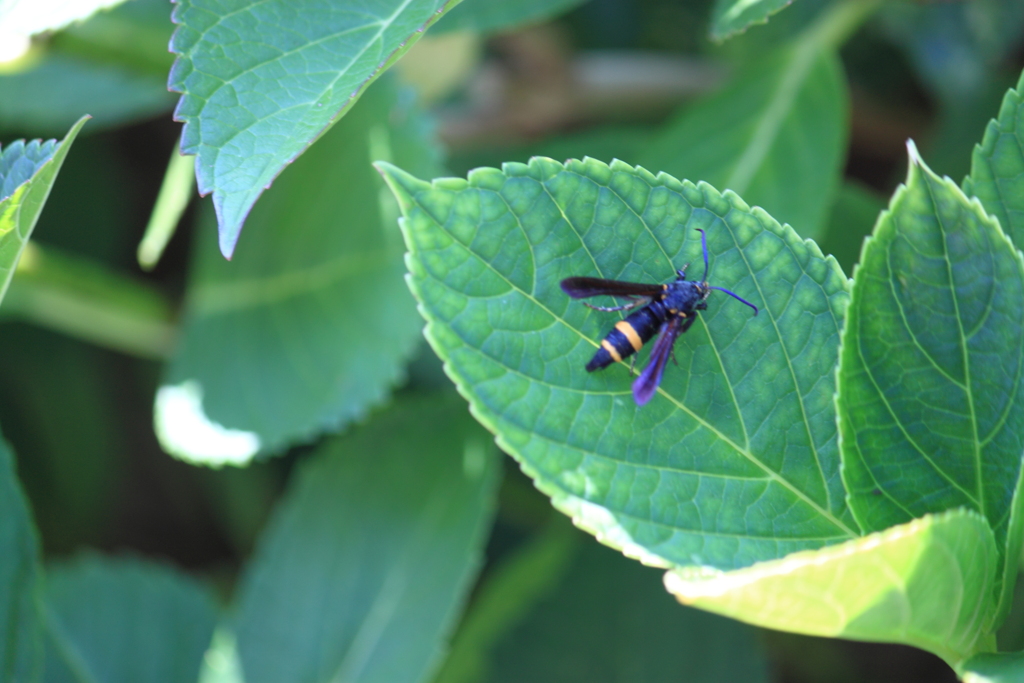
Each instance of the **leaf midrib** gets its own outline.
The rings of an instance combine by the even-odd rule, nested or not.
[[[675,270],[674,261],[641,215],[636,212],[625,198],[609,185],[594,184],[599,187],[606,189],[618,199],[638,220],[663,255],[671,270]],[[584,252],[589,256],[595,270],[601,274],[601,270],[594,256],[587,247],[582,233],[566,214],[562,206],[551,193],[544,181],[537,181],[568,225],[576,235]],[[706,322],[702,316],[698,316],[698,321],[703,328],[722,374],[727,375],[721,353],[714,341]],[[746,424],[731,382],[726,382],[730,397],[743,433],[744,440],[749,446],[749,437]],[[508,203],[500,192],[496,192],[506,206],[510,215],[514,216],[522,232],[526,234],[518,216]],[[655,390],[670,400],[675,400],[659,386]],[[527,240],[532,252],[533,245]],[[534,287],[536,290],[536,282],[534,278]],[[648,188],[654,190],[653,185]],[[686,240],[684,235],[684,245]]]
[[[939,223],[948,282],[953,302],[954,314],[957,324],[962,360],[964,367],[965,392],[967,396],[973,440],[976,487],[976,502],[982,515],[988,518],[984,491],[984,477],[978,430],[978,417],[974,400],[970,366],[971,360],[968,350],[968,339],[965,335],[956,291],[947,239],[947,228],[943,217],[939,209],[939,204],[931,180],[919,169],[922,174],[934,211]]]
[[[769,314],[769,319],[778,338],[783,355],[786,359],[787,368],[797,394],[803,423],[808,442],[814,455],[814,460],[821,478],[821,482],[829,507],[832,503],[831,491],[828,486],[828,479],[825,474],[819,449],[812,432],[809,419],[799,381],[789,352],[784,342],[784,337],[778,325],[777,319],[771,313],[768,300],[762,288],[746,255],[735,240],[735,236],[729,231],[733,238],[736,248],[748,270],[751,274],[751,278]],[[833,320],[838,318],[832,309],[832,301],[830,297],[826,297]],[[792,299],[792,294],[790,300],[786,302],[784,309],[788,307]],[[793,289],[794,293],[798,284],[794,283]],[[837,328],[836,335],[840,334]]]
[[[831,491],[828,486],[828,479],[824,472],[818,446],[811,431],[803,394],[792,361],[783,340],[783,336],[774,317],[769,316],[786,360],[790,378],[797,396],[809,446],[814,455],[814,461],[820,476],[820,480],[829,508],[832,503]],[[646,221],[618,191],[609,185],[594,184],[604,188],[615,196],[640,223],[664,256],[670,267],[674,268],[673,260]],[[595,259],[586,246],[584,239],[575,225],[569,220],[562,207],[548,190],[545,182],[538,181],[570,227],[577,235],[584,250],[590,257],[596,269],[600,272]],[[745,442],[749,446],[750,439],[744,414],[740,407],[732,381],[726,381],[732,404],[741,425]],[[698,316],[699,322],[703,326],[711,348],[715,355],[719,368],[724,376],[728,377],[721,351],[718,347],[703,316]],[[746,256],[730,230],[729,234],[747,269],[766,307],[768,301]],[[518,217],[505,200],[501,193],[495,193],[500,197],[516,220],[522,232],[526,234]],[[706,206],[696,207],[686,202],[694,210],[701,208],[712,213],[721,223],[726,223],[725,219]],[[659,385],[657,391],[670,400],[679,403]],[[843,528],[854,538],[857,534],[844,526]],[[828,305],[831,311],[831,298]],[[648,186],[653,192],[654,186]]]
[[[344,67],[338,69],[336,77],[321,89],[317,97],[286,107],[281,107],[266,115],[255,119],[254,123],[260,123],[287,110],[309,105],[320,99],[324,94],[333,90],[339,81],[348,75],[353,64],[366,53],[370,46],[379,41],[384,32],[394,23],[398,15],[415,0],[404,0],[390,16],[336,33],[325,36],[315,41],[309,41],[294,49],[276,56],[271,60],[254,65],[236,74],[229,81],[225,81],[212,92],[217,91],[258,68],[276,62],[289,55],[297,53],[322,42],[378,23],[378,30],[372,39],[367,39],[359,50],[355,53]],[[213,151],[216,158],[221,150],[236,139],[240,135],[250,130],[254,124],[250,124],[238,130],[223,142],[216,145],[203,143]],[[222,16],[204,32],[204,35],[230,17],[240,13],[250,11],[256,6],[273,0],[259,0],[259,1]],[[362,88],[357,88],[355,92],[345,99],[341,104],[341,111],[357,97]],[[212,94],[202,99],[207,102],[212,98]],[[188,60],[194,64],[191,55]],[[197,114],[193,119],[199,119]],[[264,165],[264,172],[268,165]]]
[[[806,79],[817,56],[819,47],[815,41],[805,40],[792,49],[792,57],[788,60],[789,68],[785,69],[783,78],[779,80],[774,92],[758,121],[750,136],[750,140],[725,183],[724,188],[732,190],[741,195],[745,193],[754,177],[761,167],[782,128],[792,104]]]

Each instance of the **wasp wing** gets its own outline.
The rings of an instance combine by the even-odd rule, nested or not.
[[[684,318],[674,317],[661,326],[658,337],[652,349],[649,361],[639,376],[632,385],[632,389],[635,401],[639,405],[644,405],[652,398],[661,381],[665,366],[678,336],[687,330],[695,317]]]
[[[650,284],[589,277],[571,277],[561,281],[561,288],[569,296],[576,299],[587,298],[597,296],[632,297],[652,297],[662,292],[665,288],[660,284]]]

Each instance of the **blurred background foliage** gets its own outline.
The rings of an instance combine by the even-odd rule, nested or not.
[[[171,118],[176,97],[166,90],[171,6],[165,0],[132,0],[53,34],[43,35],[17,60],[0,64],[0,140],[61,136],[83,112],[94,116],[74,145],[33,236],[47,270],[18,273],[0,314],[0,423],[16,457],[17,468],[60,591],[89,579],[103,561],[87,558],[76,575],[67,561],[87,549],[157,558],[210,582],[222,603],[228,600],[268,520],[285,526],[282,494],[314,450],[327,459],[333,432],[376,430],[364,449],[383,458],[403,447],[383,425],[424,398],[452,393],[439,363],[418,334],[421,324],[402,282],[395,208],[381,199],[368,163],[389,153],[419,175],[463,175],[473,167],[527,160],[530,156],[615,158],[697,180],[725,183],[685,139],[711,112],[746,111],[729,97],[748,97],[771,67],[765,56],[795,44],[834,2],[803,0],[722,43],[709,40],[714,0],[606,0],[539,2],[528,23],[509,27],[496,12],[468,18],[469,2],[446,17],[259,201],[231,264],[217,254],[207,200],[193,200],[161,259],[150,271],[141,270],[135,255],[181,129]],[[484,558],[466,603],[465,615],[451,614],[452,654],[434,663],[439,681],[647,680],[950,681],[953,675],[937,658],[909,648],[829,641],[729,627],[677,606],[661,587],[660,573],[621,558],[563,522],[507,457],[492,516],[481,523]],[[969,169],[970,151],[1024,64],[1024,4],[1011,0],[941,3],[890,2],[874,11],[841,42],[840,61],[808,77],[807,96],[838,108],[839,127],[827,131],[804,200],[776,210],[851,273],[874,220],[905,172],[905,139],[915,139],[932,168],[959,181]],[[263,424],[291,409],[302,414],[265,436],[263,456],[246,468],[207,469],[167,456],[153,429],[154,398],[161,383],[235,367],[238,374],[214,382],[208,411],[216,421]],[[334,248],[399,259],[327,284],[306,283],[301,306],[256,300],[217,318],[216,288],[240,273],[277,278],[274,262],[294,264]],[[106,310],[120,311],[147,329],[92,330],[89,317]],[[319,374],[350,380],[312,397],[290,393],[315,385]],[[1024,643],[1024,618],[1011,617],[1001,637],[1009,645]],[[318,351],[294,345],[294,334],[329,329]],[[391,117],[389,148],[374,147],[374,122]],[[294,370],[300,380],[285,392],[273,375]],[[786,182],[797,160],[772,157]],[[413,439],[405,452],[441,448]],[[262,538],[261,554],[286,540]],[[274,340],[274,325],[293,331]]]

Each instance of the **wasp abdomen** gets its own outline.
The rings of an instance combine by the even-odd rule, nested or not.
[[[623,320],[619,321],[601,343],[600,347],[586,366],[586,371],[591,372],[606,367],[614,362],[618,362],[640,350],[646,342],[656,334],[664,320],[659,302],[655,303],[631,314]]]

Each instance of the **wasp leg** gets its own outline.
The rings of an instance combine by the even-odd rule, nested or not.
[[[604,312],[624,311],[646,305],[650,303],[650,299],[646,298],[640,299],[621,306],[609,307],[596,306],[587,302],[581,302],[586,306],[592,309]]]
[[[685,333],[694,323],[697,317],[694,313],[688,316],[683,315],[684,321],[681,325],[679,333],[680,335]],[[674,344],[670,351],[670,356],[674,364],[677,366],[679,365],[676,359],[674,352]],[[699,310],[706,310],[706,302],[700,302],[694,307]]]

